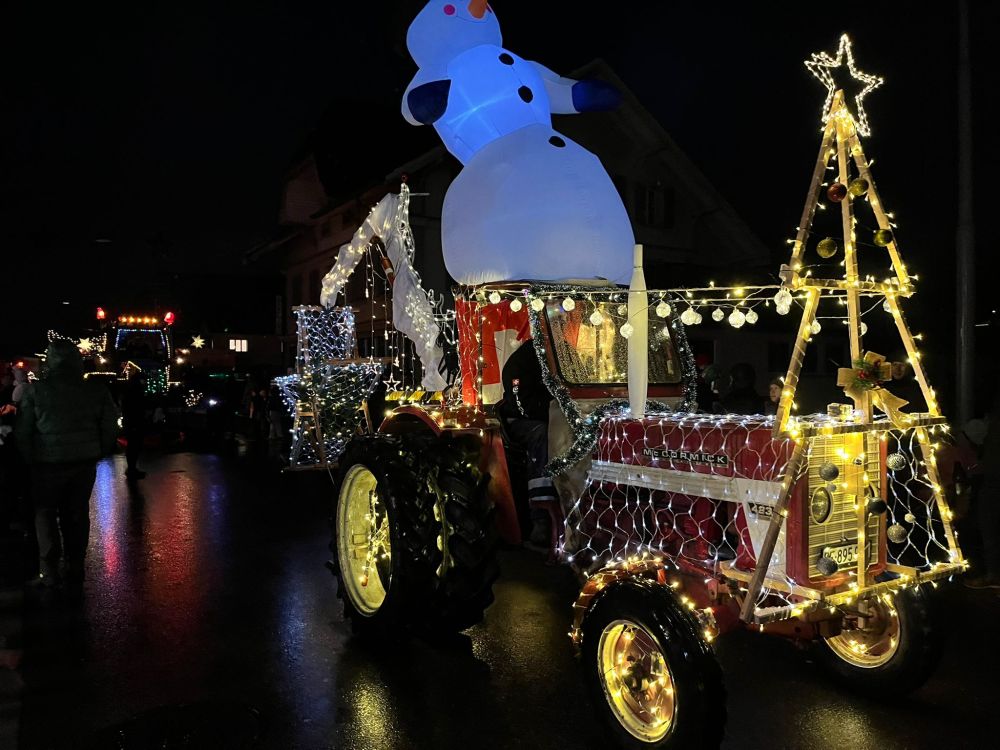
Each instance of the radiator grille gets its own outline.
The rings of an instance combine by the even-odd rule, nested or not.
[[[808,557],[810,578],[824,577],[816,566],[824,548],[857,542],[857,512],[854,507],[856,494],[860,496],[859,501],[864,502],[864,485],[860,483],[857,487],[843,488],[846,461],[837,451],[846,448],[847,438],[842,435],[813,438],[810,450],[808,476],[808,493],[805,511],[808,518]],[[810,501],[815,490],[828,484],[820,475],[820,469],[827,461],[835,464],[841,470],[841,475],[836,481],[836,490],[832,493],[832,508],[828,518],[822,523],[816,523],[811,512]],[[865,435],[865,469],[871,486],[876,494],[880,493],[880,449],[878,436]],[[878,551],[880,516],[873,515],[868,518],[866,534],[867,559],[871,565],[877,561]]]

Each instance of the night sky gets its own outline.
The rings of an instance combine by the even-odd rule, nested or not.
[[[343,149],[377,149],[383,120],[398,118],[398,100],[415,67],[404,53],[405,28],[420,2],[271,2],[234,3],[21,4],[6,13],[2,43],[0,211],[4,290],[0,351],[11,355],[39,345],[35,338],[57,314],[89,315],[95,305],[135,304],[153,292],[169,303],[170,287],[151,283],[172,273],[242,273],[241,254],[274,231],[283,172],[312,145],[317,126],[342,128]],[[798,221],[819,139],[819,114],[825,91],[801,65],[812,51],[834,51],[841,31],[852,34],[858,66],[887,80],[867,101],[874,134],[865,141],[884,200],[899,220],[899,237],[912,269],[924,276],[922,314],[950,340],[953,262],[956,203],[956,12],[953,3],[938,3],[936,12],[911,2],[825,3],[568,3],[497,0],[493,5],[504,29],[505,47],[565,73],[597,56],[605,58],[775,254],[776,263],[786,254],[784,242]],[[994,11],[973,7],[978,240],[983,269],[992,271],[996,234],[989,221],[997,159],[984,109],[997,86],[997,68],[987,56],[998,26]],[[239,313],[239,279],[230,282],[238,294],[218,294],[226,306]],[[984,285],[979,312],[990,312]]]

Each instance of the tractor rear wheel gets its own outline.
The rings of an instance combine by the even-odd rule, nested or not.
[[[338,582],[338,592],[355,632],[412,629],[459,631],[479,622],[492,600],[492,585],[498,573],[495,557],[497,542],[492,510],[486,504],[485,484],[466,452],[450,441],[422,435],[358,437],[349,445],[342,459],[333,519],[334,535],[331,549],[337,557],[333,566]]]

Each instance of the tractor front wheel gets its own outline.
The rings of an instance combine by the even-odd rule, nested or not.
[[[631,579],[612,586],[601,595],[584,620],[583,629],[582,657],[592,703],[604,716],[606,725],[619,747],[632,749],[717,748],[721,743],[726,717],[725,694],[721,670],[710,648],[701,636],[698,623],[668,588],[646,579]]]
[[[854,691],[873,696],[902,695],[917,689],[926,681],[940,660],[943,644],[938,627],[934,627],[929,599],[924,589],[911,589],[866,600],[860,606],[861,617],[852,617],[846,622],[849,626],[836,636],[826,638],[818,646],[822,662],[838,681]]]

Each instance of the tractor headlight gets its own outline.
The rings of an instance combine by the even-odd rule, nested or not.
[[[832,497],[829,491],[824,487],[819,487],[813,492],[810,505],[811,517],[815,524],[822,524],[829,518],[832,508]]]

